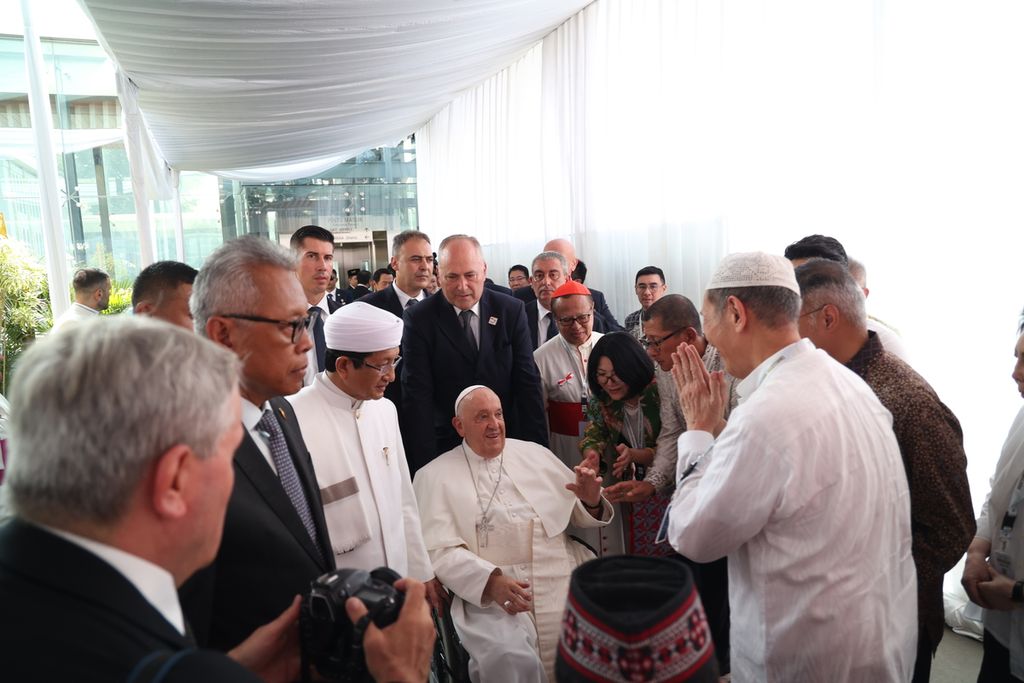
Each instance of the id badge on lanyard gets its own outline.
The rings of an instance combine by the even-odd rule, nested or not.
[[[1002,574],[1015,579],[1009,547],[1013,530],[1021,503],[1024,499],[1024,474],[1021,475],[1011,495],[1009,505],[1001,523],[998,535],[999,542],[998,547],[991,555],[991,560],[996,569]]]

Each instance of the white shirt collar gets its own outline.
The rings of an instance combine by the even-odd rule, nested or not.
[[[536,299],[538,310],[538,319],[543,319],[551,312],[550,309],[544,307],[539,299]]]
[[[764,360],[745,378],[737,385],[736,389],[739,403],[744,401],[759,387],[771,372],[777,366],[788,358],[815,349],[809,339],[801,339],[782,348]]]
[[[323,296],[318,303],[313,306],[320,308],[324,313],[324,318],[331,313],[330,312],[327,301],[328,301],[327,293],[325,292]]]
[[[251,432],[255,429],[257,424],[262,417],[264,413],[270,406],[268,401],[261,406],[257,406],[248,400],[243,398],[241,402],[242,422],[247,431]]]
[[[330,402],[343,409],[347,409],[351,411],[357,411],[365,401],[353,398],[336,385],[327,375],[326,371],[318,374],[315,381],[317,386],[329,394],[329,398],[334,399]]]
[[[414,299],[417,301],[421,301],[425,298],[426,294],[424,290],[420,290],[419,295],[415,297],[409,295],[399,288],[396,281],[391,285],[394,289],[403,310],[407,306],[410,299]]]
[[[94,315],[99,315],[99,311],[95,309],[77,302],[73,302],[71,307],[76,307],[82,312],[87,312]]]
[[[163,617],[181,634],[185,635],[185,623],[173,576],[165,569],[151,562],[112,546],[59,529],[43,525],[38,526],[74,544],[95,555],[122,574]]]
[[[466,310],[471,310],[476,318],[479,319],[480,300],[478,300],[471,308]],[[457,319],[463,311],[457,307],[453,305],[453,309]]]

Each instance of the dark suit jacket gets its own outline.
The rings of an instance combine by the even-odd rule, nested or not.
[[[124,682],[138,662],[155,652],[179,652],[194,647],[191,641],[179,633],[119,572],[93,553],[16,517],[0,525],[0,639],[3,653],[0,665],[3,680],[21,683],[68,681],[79,683]],[[226,681],[232,683],[256,683],[260,679],[220,653],[193,651],[173,666],[164,681]]]
[[[523,305],[515,299],[484,288],[480,302],[480,350],[475,354],[466,338],[453,307],[440,292],[404,312],[405,328],[403,343],[402,375],[405,425],[403,432],[406,451],[413,469],[421,467],[438,455],[456,446],[461,441],[451,424],[455,400],[463,388],[475,384],[488,385],[499,397],[504,409],[507,437],[532,441],[547,447],[547,431],[538,371],[534,362]]]
[[[485,287],[494,291],[502,293],[510,296],[513,294],[513,290],[505,286],[497,284],[489,278],[487,278],[484,285]]]
[[[361,301],[387,311],[400,318],[403,318],[403,307],[392,285],[381,291],[372,293],[364,297]],[[402,384],[399,376],[388,385],[383,396],[393,402],[398,412],[400,424],[403,428],[402,434],[403,442],[407,441],[402,418],[403,405],[402,400]]]
[[[333,313],[344,305],[344,301],[333,300],[328,296],[327,303],[329,313]]]
[[[269,402],[280,423],[310,507],[319,538],[319,549],[315,546],[277,476],[246,430],[234,457],[235,484],[228,505],[222,541],[216,558],[210,566],[196,573],[180,590],[183,608],[200,644],[225,651],[234,647],[258,627],[272,620],[288,607],[294,595],[308,592],[311,580],[335,568],[312,462],[290,404],[281,397]]]
[[[605,297],[601,291],[589,288],[594,301],[595,309],[594,332],[606,333],[626,330],[617,321],[608,307]],[[523,287],[513,291],[513,295],[527,306],[529,313],[530,302],[536,301],[536,295],[531,287]],[[531,334],[536,345],[537,312],[535,306],[533,311],[534,319]]]

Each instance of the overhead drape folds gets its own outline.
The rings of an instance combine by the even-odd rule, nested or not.
[[[138,90],[138,103],[158,147],[174,169],[216,172],[250,180],[280,180],[326,169],[364,150],[405,138],[459,93],[502,69],[589,0],[290,0],[194,0],[174,3],[163,0],[81,0],[108,51]]]

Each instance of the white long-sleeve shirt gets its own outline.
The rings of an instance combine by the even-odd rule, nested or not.
[[[916,575],[911,554],[909,492],[889,413],[862,380],[804,339],[782,349],[759,365],[738,387],[740,402],[716,441],[709,432],[687,431],[678,440],[677,478],[703,453],[697,469],[678,486],[670,512],[669,539],[680,553],[698,562],[728,556],[731,617],[731,664],[734,679],[745,681],[909,681],[916,656],[917,616]]]

